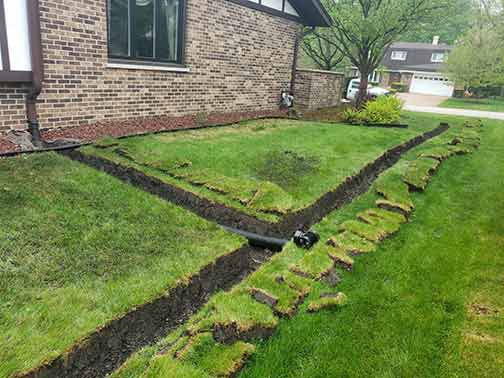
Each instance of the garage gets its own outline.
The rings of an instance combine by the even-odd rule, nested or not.
[[[454,91],[454,86],[452,82],[444,76],[440,75],[426,74],[420,73],[416,73],[413,77],[410,89],[410,93],[416,93],[421,94],[442,96],[451,97]]]

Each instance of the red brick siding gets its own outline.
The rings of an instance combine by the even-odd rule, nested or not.
[[[295,39],[300,26],[295,22],[235,4],[227,0],[187,0],[186,63],[190,73],[117,69],[107,68],[107,31],[106,0],[40,0],[45,74],[44,87],[39,104],[40,123],[42,128],[57,128],[97,123],[106,120],[123,120],[131,118],[165,116],[180,116],[205,112],[236,112],[269,111],[278,109],[279,95],[282,89],[289,89]],[[0,115],[9,114],[9,120],[1,120],[0,131],[14,127],[24,127],[24,107],[17,106],[11,115],[5,107],[10,105],[2,96],[0,103]],[[10,96],[19,94],[19,89],[12,89]]]

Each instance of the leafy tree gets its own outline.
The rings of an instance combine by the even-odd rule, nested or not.
[[[417,25],[417,27],[407,31],[401,36],[401,40],[406,42],[421,42],[428,43],[432,42],[433,36],[439,36],[442,43],[453,44],[471,28],[473,17],[473,6],[474,0],[454,0],[447,11],[436,12],[430,17]]]
[[[489,88],[493,88],[504,85],[504,0],[473,0],[472,27],[460,40],[449,55],[445,69],[448,76],[458,84],[480,96]]]
[[[324,2],[333,20],[332,26],[326,32],[314,31],[317,35],[336,48],[340,53],[348,58],[352,64],[358,68],[361,77],[360,88],[357,105],[361,106],[366,96],[368,84],[368,77],[374,70],[378,68],[388,47],[408,30],[416,28],[437,12],[447,11],[452,0],[325,0]]]
[[[474,91],[477,94],[487,88],[500,86],[504,86],[504,43],[500,34],[490,26],[486,26],[479,28],[475,27],[457,44],[453,51],[449,54],[445,69],[448,76],[459,85],[463,85],[465,89]]]
[[[327,41],[327,37],[323,39],[318,33],[313,33],[309,30],[307,30],[302,43],[302,49],[303,51],[319,69],[331,71],[339,67],[346,57],[332,44]],[[319,33],[328,33],[321,29]]]

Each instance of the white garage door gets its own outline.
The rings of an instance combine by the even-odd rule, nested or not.
[[[412,93],[425,94],[429,95],[446,96],[450,97],[453,95],[454,87],[453,83],[448,79],[441,75],[415,74],[412,80],[410,91]]]

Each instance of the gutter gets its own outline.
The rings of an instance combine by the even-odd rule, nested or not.
[[[37,100],[42,90],[42,83],[44,75],[41,34],[40,15],[39,0],[29,0],[27,3],[28,19],[29,35],[31,54],[32,76],[32,84],[26,98],[26,108],[28,127],[30,133],[32,137],[32,142],[35,147],[43,147],[43,142],[41,136],[37,108]]]

